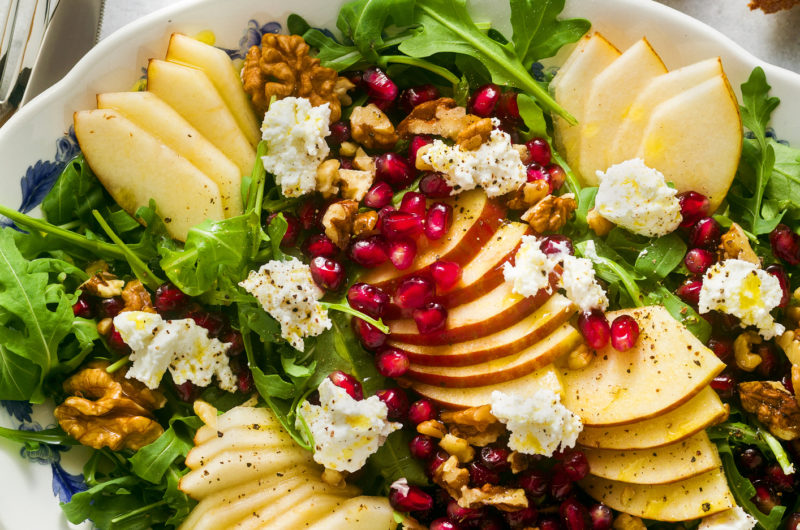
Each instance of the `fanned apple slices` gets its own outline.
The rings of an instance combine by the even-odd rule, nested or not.
[[[388,530],[395,527],[392,510],[386,498],[362,496],[354,486],[334,487],[321,481],[322,467],[313,462],[311,453],[296,446],[269,409],[238,406],[219,417],[214,409],[200,415],[209,423],[198,430],[195,437],[195,447],[187,454],[186,465],[192,470],[180,480],[180,490],[200,501],[180,527],[184,530],[214,530],[222,528],[253,529],[263,528],[293,530],[300,527],[321,530],[344,528],[351,530]]]

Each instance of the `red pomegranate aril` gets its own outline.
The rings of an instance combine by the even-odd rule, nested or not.
[[[635,319],[629,315],[622,315],[614,319],[611,325],[611,343],[614,348],[619,351],[626,351],[635,345],[639,336],[639,326]]]
[[[716,391],[720,398],[725,399],[731,399],[735,393],[736,385],[736,381],[732,375],[724,373],[717,376],[709,383],[712,389]]]
[[[416,166],[417,153],[421,147],[431,144],[433,140],[430,136],[416,135],[411,139],[408,150],[408,161],[411,168],[415,168]]]
[[[87,295],[82,293],[72,307],[74,316],[88,319],[93,317],[93,313],[94,313],[92,305]]]
[[[755,486],[756,493],[753,499],[758,509],[765,514],[770,513],[773,508],[779,504],[779,501],[776,495],[771,491],[769,487],[762,483]]]
[[[577,481],[581,480],[587,476],[589,472],[589,463],[584,453],[578,450],[570,450],[563,456],[561,465],[568,476],[572,481]]]
[[[565,527],[568,530],[586,530],[591,528],[589,515],[585,507],[575,498],[569,498],[562,502],[559,508],[559,512]]]
[[[405,391],[400,388],[390,388],[377,391],[376,396],[387,406],[388,412],[387,419],[394,421],[404,421],[407,417],[409,406],[409,400]]]
[[[495,107],[495,113],[500,120],[515,122],[520,119],[520,115],[517,100],[517,93],[513,91],[507,91],[502,93]]]
[[[153,302],[156,309],[162,313],[168,313],[184,309],[191,298],[184,293],[177,287],[170,283],[164,283],[157,288],[155,293]]]
[[[695,248],[704,248],[710,250],[714,250],[719,244],[721,236],[721,227],[712,217],[704,217],[697,221],[691,230],[689,238],[690,247]]]
[[[389,257],[389,252],[388,245],[383,237],[375,235],[356,240],[350,247],[349,254],[353,261],[362,266],[369,268],[374,268],[386,262]]]
[[[353,160],[352,158],[344,157],[340,157],[339,159],[340,165],[340,169],[345,169],[347,170],[354,169]]]
[[[452,219],[452,207],[448,204],[440,202],[435,202],[428,210],[424,228],[427,238],[431,240],[437,240],[442,238],[447,232],[450,226]]]
[[[234,357],[240,355],[245,349],[242,335],[239,331],[231,329],[221,335],[219,340],[224,343],[230,344],[226,353],[230,357]]]
[[[310,200],[303,203],[297,210],[297,217],[304,230],[311,230],[312,228],[319,227],[320,221],[320,210],[317,204],[314,201]]]
[[[409,368],[410,363],[409,358],[406,352],[397,348],[389,347],[380,351],[375,357],[375,364],[379,373],[385,377],[397,378],[406,374]]]
[[[429,530],[460,530],[461,526],[453,522],[447,518],[441,517],[443,518],[438,518],[432,521],[429,526]]]
[[[519,476],[518,481],[519,487],[525,490],[528,495],[533,498],[538,498],[544,496],[549,490],[549,473],[542,470],[533,469],[525,471]]]
[[[786,530],[800,530],[800,512],[794,512],[788,518],[786,526]]]
[[[391,102],[398,96],[398,87],[380,68],[372,67],[363,72],[362,78],[362,82],[370,98],[381,100],[385,102]]]
[[[544,180],[548,182],[548,186],[550,184],[549,180],[549,176],[544,167],[537,163],[534,162],[527,165],[526,172],[527,178],[527,182],[532,182],[540,180]]]
[[[389,295],[379,288],[375,286],[365,283],[355,283],[349,289],[347,295],[349,305],[355,309],[373,318],[377,319],[382,317],[385,311],[386,306],[390,300]]]
[[[324,234],[314,234],[307,239],[303,245],[303,252],[307,255],[313,258],[318,257],[335,258],[339,253],[339,249],[333,242],[333,241]]]
[[[197,325],[206,329],[210,338],[215,338],[228,328],[229,323],[227,317],[220,313],[201,310],[194,310],[187,313],[187,318],[191,318]]]
[[[376,170],[376,178],[389,184],[395,188],[402,188],[408,186],[414,178],[411,166],[407,160],[396,153],[392,152],[388,152],[380,155],[375,158]]]
[[[705,273],[708,268],[715,262],[715,254],[708,250],[701,248],[694,248],[688,251],[684,259],[684,264],[691,273],[699,275]]]
[[[483,464],[489,469],[500,472],[504,471],[510,468],[510,464],[508,460],[510,453],[508,449],[501,447],[484,446],[486,447],[481,448],[480,457]]]
[[[378,181],[367,192],[363,200],[364,205],[371,208],[380,209],[391,203],[394,193],[390,185],[386,182],[382,181]]]
[[[552,155],[550,147],[546,139],[536,137],[530,140],[525,144],[528,150],[530,159],[534,162],[542,166],[547,166],[550,164]]]
[[[107,339],[109,346],[113,351],[118,353],[123,354],[130,352],[130,347],[126,344],[121,335],[112,322],[111,329]]]
[[[778,279],[782,292],[782,296],[778,307],[785,308],[789,301],[790,294],[789,283],[789,277],[782,265],[774,264],[768,266],[765,271]]]
[[[578,326],[587,344],[594,349],[600,349],[604,347],[608,344],[610,337],[610,327],[605,315],[602,311],[596,309],[590,312],[581,314],[578,320]]]
[[[429,399],[421,399],[411,404],[409,408],[408,417],[409,421],[414,425],[430,420],[435,419],[438,413],[437,409]]]
[[[733,341],[729,339],[710,338],[707,344],[707,347],[712,350],[721,361],[726,362],[730,359],[733,354]]]
[[[98,311],[101,316],[107,318],[113,318],[121,312],[125,305],[124,300],[120,297],[116,296],[107,298],[100,299]]]
[[[355,400],[363,400],[363,389],[361,383],[353,376],[342,371],[337,371],[329,373],[328,377],[334,385],[343,389]]]
[[[591,522],[591,526],[592,530],[608,530],[611,528],[613,521],[613,513],[610,507],[598,502],[589,508],[589,515]]]
[[[756,473],[762,468],[764,461],[762,454],[757,449],[751,448],[747,448],[737,455],[737,461],[740,468],[748,475]]]
[[[554,468],[550,483],[550,495],[557,500],[563,500],[571,494],[573,490],[573,486],[572,481],[567,473],[560,465],[556,465]]]
[[[459,264],[455,262],[442,261],[438,261],[431,265],[430,271],[436,285],[437,290],[442,291],[447,291],[457,284],[461,277],[462,270]]]
[[[351,322],[354,332],[364,347],[369,350],[375,350],[383,346],[387,339],[387,335],[378,328],[358,317],[354,317]]]
[[[332,146],[338,146],[345,142],[349,141],[351,137],[351,131],[349,123],[342,121],[337,121],[330,125],[330,134],[327,138],[328,144]]]
[[[708,215],[710,208],[710,201],[703,195],[693,191],[688,191],[678,195],[679,204],[681,209],[682,219],[680,226],[685,228],[690,227],[702,218]]]
[[[773,254],[778,258],[793,266],[800,264],[800,237],[795,233],[785,224],[780,224],[770,233],[769,238]]]
[[[417,247],[415,241],[407,237],[403,237],[389,241],[389,259],[397,270],[404,270],[408,268],[412,265],[417,254]]]
[[[502,512],[502,514],[509,526],[514,529],[521,529],[533,525],[538,516],[538,511],[533,507],[529,506],[528,508],[512,512]]]
[[[426,460],[431,457],[436,449],[436,445],[429,436],[418,434],[409,442],[409,449],[413,457],[422,460]]]
[[[472,94],[468,106],[469,112],[483,118],[488,117],[493,113],[501,94],[500,88],[494,84],[488,84],[480,87]]]
[[[562,530],[562,527],[559,521],[554,517],[541,517],[537,522],[537,527],[541,530]]]
[[[433,498],[427,493],[417,486],[406,484],[399,485],[396,483],[391,486],[389,497],[390,503],[397,511],[405,512],[409,512],[427,510],[433,507]]]
[[[327,291],[335,291],[342,287],[346,278],[344,267],[339,261],[322,256],[318,256],[311,259],[310,268],[312,278],[319,287]]]
[[[437,469],[445,462],[449,459],[450,455],[442,450],[436,450],[435,452],[428,462],[426,468],[426,472],[429,477],[433,477]]]
[[[556,164],[550,164],[545,168],[550,179],[550,184],[551,190],[555,191],[560,189],[563,185],[566,179],[566,173],[560,165]]]
[[[402,309],[415,309],[423,307],[434,295],[434,284],[430,279],[419,276],[415,276],[402,281],[398,286],[395,292],[394,297],[395,303]]]
[[[469,521],[474,521],[481,518],[484,514],[485,510],[481,508],[476,508],[474,509],[461,507],[455,499],[450,499],[447,504],[446,512],[448,519],[454,522],[461,523]]]
[[[187,381],[179,385],[173,385],[176,393],[179,399],[180,400],[186,403],[191,403],[195,401],[199,396],[200,392],[200,388],[198,387],[190,381]]]
[[[479,462],[474,461],[469,464],[468,468],[470,475],[470,480],[473,486],[480,488],[485,484],[497,485],[500,481],[500,477],[498,473]]]
[[[698,280],[688,279],[677,288],[675,294],[685,302],[690,305],[696,306],[699,302],[699,296],[702,285],[702,281]]]
[[[445,327],[447,316],[447,311],[439,302],[429,302],[421,308],[413,310],[412,315],[417,327],[418,331],[422,334],[432,333],[440,330]]]
[[[420,181],[419,188],[422,193],[427,197],[432,199],[439,198],[445,198],[451,195],[452,188],[446,181],[444,177],[439,173],[433,172],[429,172],[424,175]]]
[[[425,216],[427,209],[427,202],[426,198],[422,193],[410,191],[403,195],[399,209],[399,211],[409,213],[415,214],[421,217]]]
[[[540,249],[547,255],[552,255],[561,253],[565,251],[570,255],[574,255],[574,247],[572,241],[569,237],[561,235],[549,235],[541,238]]]
[[[280,246],[285,247],[291,247],[295,245],[299,236],[301,228],[301,223],[296,217],[286,212],[282,212],[280,213],[275,213],[271,214],[267,217],[266,226],[269,226],[278,215],[283,215],[284,218],[287,224],[287,228],[281,240]]]
[[[254,387],[254,381],[252,373],[248,366],[242,365],[236,373],[237,377],[237,387],[239,391],[244,394],[248,394],[252,392]]]
[[[774,486],[777,490],[785,492],[793,491],[792,490],[794,486],[795,478],[794,473],[788,475],[784,473],[780,466],[776,464],[773,464],[766,469],[766,480]]]
[[[775,348],[772,343],[765,342],[757,346],[756,353],[761,359],[761,361],[756,368],[756,372],[765,379],[770,379],[773,374],[777,369],[780,363],[779,358],[776,353]]]
[[[440,98],[439,90],[434,86],[430,84],[422,85],[408,88],[402,91],[400,95],[399,102],[401,107],[406,114],[411,113],[415,107],[422,103]]]
[[[394,211],[386,214],[382,220],[380,229],[382,234],[389,240],[396,239],[403,237],[414,238],[422,234],[425,229],[423,217],[416,214],[398,211]]]
[[[791,379],[791,374],[786,374],[780,379],[780,383],[788,390],[790,394],[794,395],[794,386]]]

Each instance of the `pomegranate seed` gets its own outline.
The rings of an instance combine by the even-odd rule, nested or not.
[[[376,327],[360,318],[354,317],[351,322],[354,332],[364,347],[369,350],[375,350],[383,346],[387,339],[387,335]]]
[[[782,265],[774,264],[769,266],[764,270],[778,279],[782,292],[782,296],[778,307],[785,308],[789,301],[790,292],[789,287],[789,277]]]
[[[228,326],[228,321],[226,317],[220,313],[210,312],[198,309],[187,313],[187,318],[191,318],[197,325],[207,329],[209,338],[217,338]]]
[[[684,263],[689,271],[694,274],[703,274],[712,265],[715,260],[715,255],[708,250],[701,248],[694,248],[688,251],[684,259]]]
[[[710,210],[710,201],[703,195],[693,191],[690,191],[679,194],[678,196],[682,217],[681,227],[687,228],[692,226],[702,218],[707,217]]]
[[[340,169],[345,169],[347,170],[354,169],[353,160],[352,158],[342,157],[339,158],[340,164]]]
[[[443,237],[446,233],[450,226],[452,218],[452,206],[440,202],[436,202],[428,209],[424,231],[429,240],[437,240]]]
[[[751,448],[747,448],[737,455],[737,460],[740,468],[747,474],[753,474],[760,471],[764,463],[763,457],[757,449]]]
[[[696,222],[690,233],[689,239],[691,248],[705,248],[711,250],[715,249],[719,244],[721,236],[721,227],[712,217],[704,217]]]
[[[438,518],[432,521],[429,526],[429,530],[458,530],[462,527],[446,518],[442,517],[443,518]]]
[[[590,520],[589,515],[585,507],[575,498],[569,498],[561,503],[559,510],[562,519],[567,530],[585,530],[590,528]]]
[[[438,290],[446,291],[456,285],[460,279],[462,270],[459,264],[455,262],[438,261],[431,265],[431,274]]]
[[[447,516],[450,520],[459,523],[470,521],[474,521],[481,518],[484,514],[485,510],[481,508],[474,509],[461,507],[455,499],[450,499],[447,503],[447,509],[446,507]]]
[[[560,165],[556,164],[550,164],[545,168],[549,177],[550,181],[550,186],[552,190],[559,190],[563,185],[566,179],[566,173]]]
[[[681,299],[688,304],[696,306],[699,302],[699,296],[702,285],[702,281],[698,280],[688,279],[678,287],[675,293]]]
[[[425,421],[431,420],[436,418],[438,412],[432,402],[427,399],[421,399],[411,404],[409,408],[408,417],[409,420],[412,424],[417,425]]]
[[[230,357],[234,357],[239,355],[245,350],[244,345],[243,338],[240,332],[232,329],[221,335],[220,341],[224,343],[230,344],[226,353]]]
[[[417,135],[412,138],[409,145],[408,152],[408,161],[411,167],[416,168],[417,153],[421,147],[431,144],[433,142],[432,138],[427,136]]]
[[[422,193],[416,192],[408,192],[403,195],[399,209],[399,210],[403,212],[415,214],[421,217],[425,216],[427,208],[427,203],[426,198]]]
[[[286,212],[281,212],[287,224],[287,229],[281,240],[280,247],[291,247],[295,245],[299,236],[301,228],[301,223],[296,217]],[[272,213],[267,218],[266,226],[269,226],[275,217],[279,216],[279,213]]]
[[[753,500],[760,511],[766,514],[770,513],[773,508],[779,504],[779,500],[775,494],[770,489],[766,484],[755,485],[756,493]]]
[[[777,369],[780,361],[775,351],[774,346],[770,343],[763,343],[757,346],[756,354],[762,358],[756,369],[757,373],[765,378],[769,378]]]
[[[572,481],[566,471],[559,464],[553,468],[553,473],[550,484],[550,495],[557,500],[563,500],[569,496],[572,493],[573,487]]]
[[[412,239],[405,237],[390,241],[389,246],[389,259],[398,270],[404,270],[408,268],[412,265],[417,254],[417,248],[416,243]]]
[[[428,464],[426,468],[426,472],[429,477],[433,477],[435,472],[443,463],[449,459],[450,455],[442,450],[437,450],[428,462]]]
[[[587,476],[589,472],[589,463],[584,453],[577,450],[573,450],[566,453],[562,460],[562,466],[569,478],[573,481],[577,481],[581,480]]]
[[[343,389],[355,400],[363,400],[363,391],[361,383],[353,376],[339,370],[329,373],[328,377],[334,385]]]
[[[94,312],[88,296],[83,292],[72,307],[74,316],[88,319],[93,317]]]
[[[541,166],[546,166],[550,164],[552,155],[550,147],[546,139],[540,138],[534,138],[525,143],[529,153],[530,159]]]
[[[773,254],[778,258],[793,266],[800,264],[800,237],[795,233],[785,224],[779,224],[770,234],[769,238]]]
[[[130,347],[126,344],[122,338],[120,333],[112,323],[111,329],[107,339],[109,346],[113,351],[121,354],[125,354],[130,352]]]
[[[495,113],[501,120],[514,122],[520,119],[520,115],[517,102],[517,93],[513,91],[505,91],[500,97],[495,108]]]
[[[410,213],[398,211],[393,211],[386,214],[382,219],[381,230],[382,234],[388,239],[396,239],[402,237],[417,237],[425,230],[423,218],[418,215]]]
[[[190,300],[189,296],[184,293],[177,287],[170,283],[165,283],[157,288],[154,298],[154,305],[157,310],[162,313],[168,313],[184,309]]]
[[[488,117],[492,114],[500,97],[500,88],[494,84],[488,84],[480,87],[474,92],[470,99],[468,106],[469,112],[483,118]]]
[[[720,398],[725,399],[731,399],[735,393],[736,381],[732,375],[724,373],[715,377],[710,383],[711,388],[716,391]]]
[[[407,417],[409,406],[409,400],[405,391],[400,388],[389,388],[376,392],[376,396],[387,406],[388,412],[387,419],[394,421],[404,421]]]
[[[537,163],[533,162],[528,165],[526,169],[527,182],[532,182],[540,180],[544,180],[548,182],[548,185],[550,185],[549,179],[549,175],[546,171],[544,167]]]
[[[793,491],[795,474],[786,475],[778,464],[773,464],[766,469],[766,480],[770,482],[777,490],[785,492]]]
[[[445,198],[451,195],[452,189],[447,183],[443,176],[439,173],[433,172],[429,172],[424,175],[420,181],[419,188],[424,195],[429,198]]]
[[[347,294],[348,304],[355,309],[373,318],[377,319],[382,317],[385,311],[386,306],[389,302],[389,297],[384,291],[377,287],[366,283],[356,283],[351,286]]]
[[[330,125],[330,134],[327,138],[328,144],[332,146],[338,146],[345,142],[349,141],[351,137],[351,132],[349,123],[342,121],[337,121]]]
[[[570,255],[574,255],[574,249],[572,241],[569,237],[561,235],[549,235],[541,238],[540,249],[547,255],[553,255],[561,253],[565,251]]]
[[[179,385],[173,385],[178,398],[182,401],[187,403],[191,403],[195,401],[199,396],[200,392],[200,388],[198,387],[190,381],[187,381]]]
[[[410,441],[409,446],[410,451],[413,457],[422,460],[426,460],[432,456],[436,447],[432,439],[428,436],[420,434],[417,435]]]
[[[597,503],[589,508],[589,517],[591,521],[591,526],[592,530],[608,530],[611,528],[613,520],[613,512],[609,507],[601,503]]]
[[[409,368],[410,362],[406,352],[397,348],[389,347],[380,351],[375,358],[375,364],[379,373],[385,377],[397,378],[406,374]]]
[[[330,291],[336,291],[343,285],[346,277],[345,271],[343,266],[339,261],[321,256],[317,256],[312,259],[310,263],[310,269],[312,277],[315,282],[320,288]]]
[[[395,302],[401,309],[417,309],[423,307],[432,297],[434,293],[434,285],[428,278],[415,276],[402,281],[398,286],[394,296]]]
[[[578,320],[578,326],[587,344],[594,349],[600,349],[604,347],[608,344],[610,337],[610,327],[605,315],[602,311],[596,309],[590,312],[581,314]]]
[[[473,486],[480,487],[486,484],[498,484],[500,480],[499,474],[481,463],[473,460],[469,465],[470,480]]]
[[[305,202],[298,208],[297,213],[298,219],[304,230],[310,230],[313,228],[320,226],[320,211],[318,205],[313,201],[310,200]]]
[[[733,354],[733,341],[728,339],[722,339],[710,338],[707,345],[721,361],[726,362],[730,359]]]
[[[626,351],[635,345],[639,335],[639,326],[635,319],[629,315],[622,315],[614,319],[611,325],[611,343],[614,348],[619,351]]]
[[[349,255],[353,261],[362,266],[369,268],[373,268],[382,264],[388,260],[388,245],[383,237],[375,235],[357,240],[351,245]]]
[[[508,524],[514,529],[527,527],[533,525],[539,515],[536,508],[530,506],[527,508],[512,512],[503,512],[502,514]]]
[[[379,209],[391,203],[394,193],[388,183],[380,181],[375,183],[366,194],[363,200],[364,205],[371,208]]]
[[[399,511],[406,512],[427,510],[433,507],[433,498],[417,486],[406,484],[399,485],[396,483],[391,485],[389,497],[390,504]]]
[[[125,304],[121,297],[112,297],[108,298],[104,298],[99,301],[99,307],[98,311],[100,315],[105,318],[113,318],[121,312],[125,305]]]
[[[413,179],[413,174],[412,169],[407,160],[394,152],[388,152],[377,156],[375,160],[376,168],[376,178],[387,183],[396,188],[402,188],[408,186]]]
[[[538,498],[544,496],[549,490],[549,474],[545,471],[533,469],[535,470],[527,470],[520,475],[518,481],[519,487],[525,490],[528,495],[533,498]]]
[[[794,387],[791,378],[791,374],[786,374],[781,378],[780,383],[788,390],[790,394],[794,394]]]
[[[795,512],[790,515],[787,521],[786,530],[800,530],[800,512]]]
[[[370,97],[368,99],[367,104],[372,104],[379,108],[382,112],[388,112],[393,106],[395,100],[387,100]]]
[[[252,373],[248,366],[243,366],[236,372],[237,378],[237,387],[239,391],[244,394],[248,394],[252,392],[254,385],[254,381]]]
[[[333,242],[333,241],[324,234],[314,234],[307,239],[303,246],[303,252],[312,258],[316,257],[335,258],[339,253],[339,249]]]
[[[401,107],[406,114],[411,113],[415,107],[422,103],[440,98],[439,90],[434,86],[430,84],[422,85],[408,88],[402,91],[399,102]]]
[[[380,68],[372,67],[363,72],[362,81],[370,98],[387,102],[393,101],[398,96],[398,87]]]
[[[496,447],[486,446],[481,448],[480,455],[482,463],[489,469],[500,472],[504,471],[510,468],[510,464],[508,460],[510,453],[508,449],[501,447]]]
[[[440,303],[434,302],[429,302],[421,308],[413,310],[412,315],[418,330],[421,334],[425,334],[434,332],[444,328],[447,317],[447,311]]]
[[[539,530],[560,530],[562,529],[561,525],[557,519],[553,517],[542,517],[537,523]]]

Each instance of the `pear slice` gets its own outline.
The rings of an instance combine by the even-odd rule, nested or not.
[[[580,127],[580,137],[578,149],[578,163],[576,167],[585,185],[595,186],[598,182],[596,174],[597,170],[604,171],[609,167],[608,153],[628,111],[643,88],[655,78],[667,72],[666,67],[644,37],[628,49],[611,64],[595,77],[588,89],[583,118]]]
[[[723,73],[722,65],[720,57],[715,57],[686,66],[657,77],[650,82],[640,93],[628,111],[613,143],[609,161],[609,165],[620,163],[633,157],[636,153],[646,126],[655,108],[661,103],[713,77]]]
[[[577,119],[578,125],[573,126],[559,116],[554,116],[554,135],[557,148],[565,155],[567,163],[574,168],[578,168],[578,152],[581,124],[584,118],[584,111],[589,87],[597,75],[614,62],[620,55],[619,51],[598,32],[592,35],[584,37],[555,76],[551,84],[551,90],[557,102]]]
[[[97,107],[103,109],[113,109],[155,137],[185,158],[216,183],[219,188],[226,217],[233,217],[242,214],[241,182],[242,178],[238,168],[218,149],[204,137],[171,107],[150,92],[118,92],[97,95]]]
[[[147,89],[155,94],[179,113],[203,135],[237,165],[240,175],[247,175],[251,173],[255,160],[255,150],[239,126],[235,118],[208,77],[202,70],[161,60],[150,60],[147,71]]]
[[[208,219],[220,220],[225,217],[218,186],[191,163],[147,132],[114,110],[98,109],[74,113],[74,127],[77,140],[88,163],[100,181],[119,205],[133,216],[139,207],[148,205],[151,198],[156,201],[158,213],[164,221],[170,236],[183,241],[190,228]]]
[[[725,75],[720,74],[658,105],[654,111],[645,129],[637,155],[650,167],[656,168],[664,174],[667,181],[673,183],[678,192],[693,191],[701,193],[709,199],[712,213],[721,204],[735,176],[742,148],[742,126],[737,100]]]
[[[683,480],[720,467],[722,464],[715,446],[711,442],[705,432],[701,432],[689,438],[663,447],[638,450],[613,450],[586,448],[582,449],[589,463],[590,473],[595,476],[617,481],[635,484],[666,484]]]
[[[720,400],[716,392],[707,386],[688,402],[663,415],[636,423],[612,427],[595,427],[585,426],[578,439],[578,443],[586,447],[606,449],[631,450],[658,447],[677,442],[693,435],[708,427],[723,421],[728,417],[729,407]]]
[[[303,500],[298,493],[296,504],[282,510],[280,506],[287,506],[283,500],[266,504],[257,511],[233,527],[238,530],[257,530],[265,528],[272,530],[295,530],[310,525],[341,507],[348,498],[337,494],[333,488],[321,482],[313,487],[311,496]],[[286,491],[286,496],[291,497],[295,492]],[[327,489],[322,489],[323,485]]]
[[[328,516],[320,520],[308,527],[309,530],[327,530],[336,529],[359,530],[393,530],[397,525],[394,519],[394,511],[385,497],[376,497],[360,496],[347,501]]]
[[[244,90],[238,73],[235,69],[231,60],[225,51],[179,33],[175,33],[171,36],[166,56],[167,61],[194,67],[203,71],[214,85],[252,146],[256,147],[260,139],[260,124],[247,95]]]
[[[564,406],[580,416],[586,426],[609,426],[629,424],[662,415],[680,406],[701,391],[709,381],[725,368],[724,364],[662,306],[649,306],[610,312],[607,317],[611,320],[623,313],[632,316],[639,324],[640,334],[635,347],[621,353],[609,345],[598,351],[594,360],[585,368],[578,370],[562,369],[562,376],[565,388]]]
[[[283,527],[280,523],[281,518],[292,512],[300,512],[319,495],[329,494],[334,488],[320,481],[310,481],[295,488],[284,490],[284,495],[265,505],[249,514],[237,524],[229,527],[243,530],[247,528],[254,529],[276,528]]]
[[[217,455],[228,450],[254,450],[260,448],[271,448],[278,449],[286,447],[294,447],[295,443],[289,435],[282,429],[273,428],[268,430],[255,430],[247,426],[226,430],[222,436],[215,436],[190,450],[185,460],[185,465],[191,469],[196,469]]]
[[[642,485],[619,482],[597,477],[591,475],[578,484],[593,498],[604,503],[615,510],[642,518],[660,521],[675,522],[696,519],[717,513],[735,506],[735,502],[722,469],[718,468],[713,470],[679,482],[656,485]]]

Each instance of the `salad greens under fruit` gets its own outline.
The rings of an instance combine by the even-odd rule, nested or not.
[[[366,270],[350,262],[344,287],[331,289],[321,304],[330,314],[331,328],[316,337],[306,337],[303,352],[293,348],[281,337],[281,326],[239,283],[268,260],[308,259],[300,250],[317,228],[314,222],[304,228],[298,218],[312,210],[317,217],[324,204],[320,197],[286,197],[261,162],[267,144],[260,143],[256,166],[242,183],[243,214],[223,220],[208,220],[192,228],[183,243],[170,238],[154,201],[130,215],[112,199],[81,154],[70,161],[41,204],[42,220],[0,205],[0,213],[15,223],[0,233],[0,400],[62,403],[68,395],[62,384],[87,363],[101,361],[111,375],[128,367],[130,350],[116,335],[98,332],[98,323],[120,312],[120,296],[91,297],[83,286],[100,270],[127,281],[138,279],[164,315],[187,317],[232,346],[230,364],[239,384],[236,392],[163,381],[164,406],[153,413],[164,434],[137,450],[93,449],[82,473],[86,487],[61,506],[69,522],[91,521],[100,528],[177,528],[197,503],[177,488],[187,470],[184,461],[202,424],[191,405],[200,399],[223,411],[254,399],[267,404],[300,448],[314,449],[306,424],[296,422],[299,408],[331,373],[343,372],[356,378],[367,397],[395,384],[380,372],[350,322],[355,317],[368,330],[389,331],[383,322],[352,306],[343,294]],[[293,14],[288,19],[289,33],[302,36],[325,66],[358,81],[364,69],[380,69],[409,102],[420,86],[467,106],[479,88],[492,83],[503,92],[493,115],[519,143],[536,138],[551,142],[554,114],[573,124],[575,120],[547,90],[552,76],[538,61],[554,56],[565,45],[578,41],[590,28],[589,20],[559,18],[565,0],[510,0],[512,35],[508,36],[470,17],[465,0],[355,0],[342,6],[337,22],[340,39]],[[660,237],[648,238],[617,227],[601,237],[588,227],[598,188],[584,186],[553,148],[553,162],[563,171],[566,188],[552,193],[574,193],[578,209],[559,233],[571,239],[576,255],[590,259],[614,309],[659,304],[732,366],[710,384],[731,408],[729,419],[707,431],[720,452],[727,479],[737,503],[768,530],[800,527],[800,503],[794,466],[800,456],[799,442],[781,440],[740,405],[735,382],[752,379],[780,380],[791,389],[790,363],[771,340],[759,348],[765,361],[753,373],[740,372],[733,365],[731,333],[738,328],[721,314],[700,315],[689,288],[695,277],[686,266],[687,238],[680,230]],[[719,230],[739,224],[764,267],[773,266],[787,279],[786,295],[800,286],[800,151],[780,141],[769,127],[770,115],[779,106],[760,67],[742,87],[741,117],[746,130],[739,168],[724,204],[712,217]],[[394,431],[354,478],[367,494],[386,495],[399,478],[424,489],[432,487],[426,465],[409,447],[414,428]],[[78,445],[60,426],[39,431],[0,429],[1,436],[33,450],[42,444]],[[559,494],[545,488],[539,497],[540,528],[579,527],[569,518],[557,520]],[[345,122],[352,110],[376,99],[371,86],[361,83],[342,115]],[[414,178],[393,189],[392,204],[399,208],[406,193],[426,193],[426,184]],[[608,528],[612,511],[596,504],[585,527]],[[382,101],[395,124],[411,111],[390,101]],[[793,298],[777,310],[783,318],[799,311],[800,300]],[[424,522],[444,514],[439,505],[430,512],[413,514]],[[562,460],[541,459],[547,470],[564,469]],[[406,157],[408,141],[399,141],[392,152]],[[582,502],[591,502],[568,483],[564,487]],[[497,529],[516,523],[496,514]],[[677,526],[647,521],[647,526]]]

